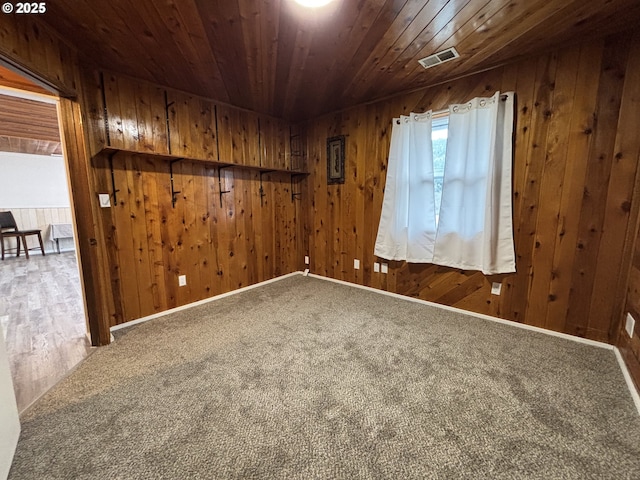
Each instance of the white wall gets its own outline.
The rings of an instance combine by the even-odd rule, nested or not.
[[[2,329],[0,327],[0,479],[6,479],[8,475],[11,465],[20,433],[20,427],[19,418],[7,353]]]
[[[24,208],[62,208],[70,206],[65,163],[63,157],[56,157],[4,152],[0,152],[0,206],[5,209]]]
[[[41,229],[45,248],[48,253],[55,251],[54,242],[48,241],[49,226],[54,223],[72,223],[70,203],[65,162],[62,157],[56,157],[4,152],[0,152],[0,211],[11,210],[20,229]],[[73,250],[75,245],[73,239],[59,239],[61,251]],[[30,235],[27,240],[30,249],[38,246],[37,238]],[[6,239],[7,248],[15,248],[15,240]]]

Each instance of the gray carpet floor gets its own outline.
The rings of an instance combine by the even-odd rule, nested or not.
[[[22,433],[9,479],[15,479],[352,478],[627,479],[640,478],[640,420],[613,351],[479,319],[314,278],[296,276],[123,330],[112,345],[101,348],[22,416]]]

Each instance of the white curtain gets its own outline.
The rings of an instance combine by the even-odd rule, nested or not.
[[[479,270],[486,274],[510,273],[515,271],[515,256],[513,242],[511,177],[512,173],[512,143],[514,96],[513,92],[505,94],[505,101],[499,92],[489,98],[476,98],[466,104],[451,105],[441,207],[432,263],[464,269]]]
[[[432,262],[436,230],[434,190],[433,157],[431,136],[432,126],[432,111],[422,114],[413,114],[394,119],[391,140],[384,197],[380,222],[374,252],[377,256],[392,260],[403,260],[416,263]]]

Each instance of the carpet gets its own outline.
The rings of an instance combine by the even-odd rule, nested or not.
[[[100,349],[22,415],[22,433],[10,475],[10,479],[183,479],[238,478],[477,479],[610,479],[640,478],[640,419],[612,351],[314,278],[293,276],[120,331],[116,342]]]

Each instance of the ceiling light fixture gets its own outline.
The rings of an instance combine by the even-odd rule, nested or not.
[[[295,0],[296,2],[297,3],[303,6],[311,8],[315,8],[322,7],[330,3],[335,0]]]

